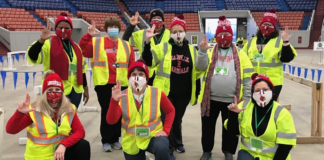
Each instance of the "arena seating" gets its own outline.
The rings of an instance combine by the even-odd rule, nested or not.
[[[267,11],[271,8],[273,8],[277,11],[281,11],[281,7],[278,5],[277,0],[268,0],[264,1],[254,0],[225,0],[226,5],[228,10],[243,10],[260,11]]]
[[[76,18],[78,17],[74,17],[73,14],[68,12],[69,11],[57,10],[46,10],[36,9],[35,11],[35,15],[36,15],[41,18],[45,23],[47,19],[47,18],[51,18],[51,17],[55,18],[59,15],[60,15],[61,12],[65,12],[69,15],[67,16],[71,18]]]
[[[287,26],[289,30],[299,30],[302,24],[302,21],[304,16],[304,12],[300,11],[298,12],[277,12],[278,21],[280,26],[280,28],[284,29]],[[255,19],[257,24],[259,24],[263,18],[265,12],[253,12],[252,14],[254,18]]]
[[[87,21],[87,22],[91,24],[91,21],[94,20],[96,24],[96,28],[101,31],[105,32],[104,29],[104,24],[105,20],[109,17],[114,16],[120,21],[121,26],[121,30],[122,32],[125,31],[126,27],[126,26],[122,21],[118,14],[114,13],[106,13],[94,12],[90,12],[78,11],[77,13],[78,17],[83,19]]]
[[[70,12],[70,8],[63,3],[62,0],[7,0],[7,1],[12,8],[23,8],[27,10],[43,9],[56,10],[69,10]]]
[[[199,29],[199,22],[197,13],[184,13],[183,15],[184,17],[185,22],[186,20],[186,26],[187,32],[197,32],[201,31]]]
[[[67,0],[79,11],[97,12],[115,13],[121,14],[119,13],[121,13],[117,6],[113,0],[107,0],[103,1],[101,0]]]
[[[145,14],[150,12],[151,10],[155,8],[156,3],[155,0],[143,0],[139,1],[129,0],[124,0],[124,3],[129,11],[130,11],[131,14],[135,14],[136,10],[137,11],[141,14]]]
[[[6,28],[11,31],[39,31],[43,29],[44,27],[41,23],[36,20],[38,19],[33,18],[33,16],[29,14],[30,13],[24,10],[25,9],[7,8],[0,8],[0,26]]]
[[[201,1],[193,0],[165,0],[164,3],[165,3],[164,8],[164,12],[167,13],[173,13],[178,14],[187,13],[191,13],[201,11],[211,11],[216,10],[216,5],[215,0],[199,0]]]
[[[317,0],[286,0],[287,4],[289,7],[291,11],[303,11],[310,12],[315,9],[317,4]]]

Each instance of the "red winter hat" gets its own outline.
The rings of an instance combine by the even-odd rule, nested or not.
[[[262,24],[262,23],[267,22],[269,22],[274,25],[275,28],[277,23],[276,22],[277,17],[275,9],[270,9],[269,11],[264,14],[264,17],[260,23],[260,27]]]
[[[252,79],[252,83],[251,88],[252,86],[252,89],[257,81],[260,82],[258,81],[263,80],[267,82],[271,85],[272,89],[274,89],[274,85],[273,84],[267,75],[260,74],[260,76],[258,73],[254,73],[251,78]]]
[[[71,26],[71,29],[73,29],[73,27],[71,19],[68,17],[67,13],[64,12],[60,13],[60,14],[55,21],[55,30],[59,22],[64,21],[68,22]]]
[[[140,59],[138,59],[138,60],[131,64],[128,68],[128,78],[129,78],[131,73],[130,72],[133,68],[138,67],[142,68],[144,71],[146,75],[147,83],[149,80],[149,71],[146,64],[144,60]]]
[[[216,37],[218,33],[224,32],[228,32],[232,35],[233,35],[233,31],[232,30],[230,21],[227,20],[224,14],[223,16],[221,16],[219,17],[218,26],[216,30],[216,32],[215,37]]]
[[[186,25],[185,27],[186,23],[184,20],[184,17],[182,15],[178,15],[178,16],[173,18],[172,21],[171,26],[170,24],[170,29],[175,25],[181,25],[184,29],[186,33]]]
[[[50,74],[44,79],[42,89],[42,93],[44,93],[44,91],[50,87],[59,87],[64,93],[64,89],[63,85],[62,80],[59,75],[55,73],[52,73]]]

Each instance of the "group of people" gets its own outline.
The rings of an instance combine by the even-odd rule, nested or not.
[[[233,32],[230,23],[225,16],[220,16],[215,36],[218,45],[213,47],[209,46],[205,34],[198,50],[190,44],[186,38],[186,23],[182,15],[173,18],[168,30],[164,23],[163,10],[155,9],[150,12],[151,28],[134,32],[133,31],[138,22],[139,12],[131,17],[130,23],[121,39],[117,37],[121,28],[120,22],[114,17],[107,18],[104,26],[107,36],[97,37],[95,22],[89,27],[87,32],[77,44],[71,38],[73,28],[72,21],[63,13],[55,20],[55,34],[51,34],[50,22],[42,32],[41,38],[29,47],[27,57],[30,64],[43,64],[44,75],[43,82],[43,94],[31,103],[29,95],[18,106],[17,110],[7,123],[6,131],[11,134],[15,134],[27,127],[27,139],[25,160],[43,159],[60,160],[67,159],[90,160],[90,146],[88,141],[84,140],[85,131],[76,113],[83,94],[84,103],[88,102],[89,96],[85,71],[87,67],[83,57],[91,58],[94,85],[101,111],[100,133],[103,151],[110,152],[114,149],[123,149],[125,160],[145,160],[147,151],[155,155],[155,160],[175,160],[174,151],[181,153],[186,152],[182,136],[182,119],[189,104],[194,105],[201,102],[202,147],[203,153],[200,160],[211,160],[217,119],[221,112],[222,120],[222,150],[225,160],[233,160],[240,137],[240,149],[237,156],[239,160],[287,160],[291,149],[296,145],[296,132],[291,114],[277,102],[283,83],[283,64],[291,61],[298,55],[289,42],[290,36],[286,28],[280,36],[276,27],[276,14],[273,9],[266,13],[254,38],[250,39],[240,51],[232,42]],[[133,46],[139,49],[140,59],[135,61]],[[122,135],[122,143],[118,141]]]

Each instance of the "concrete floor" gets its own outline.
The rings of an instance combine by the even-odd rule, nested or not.
[[[291,104],[292,108],[291,112],[293,116],[298,135],[299,136],[310,136],[311,96],[311,88],[304,85],[293,82],[286,79],[284,81],[284,86],[280,98],[280,102],[283,104]],[[199,160],[202,153],[201,143],[200,142],[201,135],[200,112],[199,104],[195,106],[188,106],[186,113],[183,119],[183,139],[186,150],[186,153],[181,154],[175,153],[178,160]],[[33,77],[31,72],[28,88],[25,88],[25,82],[24,73],[18,73],[17,87],[14,89],[12,73],[7,73],[6,84],[5,88],[0,90],[0,107],[4,107],[6,111],[5,116],[5,124],[17,108],[17,104],[25,98],[25,94],[29,93],[34,100],[33,89]],[[114,150],[110,153],[101,152],[101,139],[99,131],[100,112],[78,113],[86,131],[86,135],[85,139],[91,143],[91,159],[96,160],[104,160],[108,159],[113,160],[117,160],[124,159],[122,151],[118,150]],[[3,160],[21,160],[23,157],[25,146],[18,145],[18,141],[19,137],[25,137],[26,134],[25,130],[16,135],[10,135],[4,132],[4,138],[1,144],[3,149],[1,155]],[[316,160],[323,160],[324,154],[324,145],[311,144],[307,145],[297,145],[291,152],[292,160],[303,160],[307,159]],[[297,66],[318,69],[324,69],[324,67],[316,64],[319,62],[319,52],[314,52],[311,50],[298,50],[298,57],[290,64]],[[213,152],[213,160],[220,160],[224,159],[221,150],[221,123],[219,119],[217,126],[215,140],[215,146]],[[26,67],[22,67],[23,62],[19,61],[21,63],[13,65],[20,71],[41,71],[43,66]],[[88,103],[89,106],[99,106],[96,95],[92,86],[90,89],[90,99]],[[35,85],[39,85],[41,80],[41,74],[40,72],[36,74]],[[0,87],[2,84],[2,79],[0,79]],[[0,65],[0,71],[4,69]],[[90,75],[88,74],[88,80]],[[323,82],[323,77],[321,81]]]

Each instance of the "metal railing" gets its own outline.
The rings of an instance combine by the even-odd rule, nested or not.
[[[307,30],[309,31],[313,28],[313,24],[315,12],[315,10],[313,10],[312,13],[311,17]]]
[[[203,34],[204,33],[204,29],[202,20],[200,15],[200,11],[198,11],[198,16],[200,28],[200,30]]]
[[[125,19],[129,24],[130,22],[131,17],[126,13],[128,12],[124,12],[123,15]],[[136,25],[134,31],[137,31],[141,29],[137,26]]]

